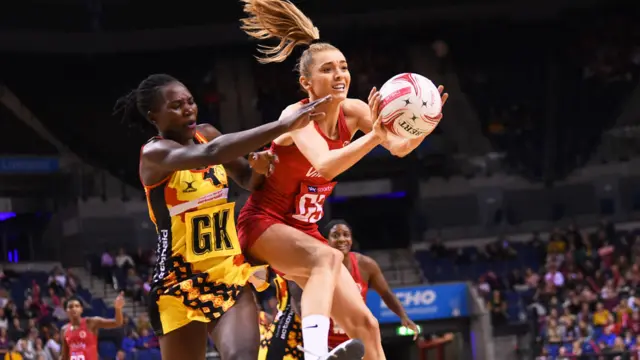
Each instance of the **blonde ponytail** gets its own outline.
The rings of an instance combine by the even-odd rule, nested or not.
[[[261,40],[275,38],[280,39],[279,45],[273,46],[259,45],[259,51],[266,56],[257,59],[263,64],[283,61],[290,56],[296,46],[302,44],[311,45],[313,41],[320,38],[319,30],[315,27],[310,19],[305,15],[292,3],[286,0],[241,0],[245,3],[244,10],[249,16],[241,20],[242,24],[241,28],[251,37]]]

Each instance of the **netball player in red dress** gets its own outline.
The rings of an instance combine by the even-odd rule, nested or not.
[[[399,300],[391,290],[379,266],[375,260],[365,255],[351,251],[353,245],[352,230],[346,221],[337,219],[328,223],[324,228],[323,234],[329,240],[329,245],[344,254],[344,258],[343,263],[350,272],[360,291],[362,298],[366,301],[367,292],[369,288],[377,292],[388,308],[396,314],[401,319],[401,324],[414,331],[414,338],[417,338],[419,331],[414,322],[410,320],[405,310]],[[345,331],[336,323],[332,321],[329,333],[329,346],[334,347],[348,340],[349,338]]]
[[[349,342],[328,353],[329,316],[333,317],[353,339],[360,339],[366,348],[365,360],[385,360],[377,321],[366,306],[350,273],[342,264],[343,254],[329,246],[318,230],[316,223],[323,215],[323,204],[335,185],[334,178],[355,164],[380,143],[397,156],[404,156],[417,147],[424,137],[409,141],[388,135],[377,119],[380,96],[373,88],[369,98],[369,106],[362,101],[347,98],[350,76],[345,56],[334,46],[318,41],[319,33],[310,20],[290,2],[281,0],[243,0],[248,18],[243,19],[243,30],[256,39],[280,38],[279,46],[261,48],[266,57],[261,59],[262,63],[284,61],[298,44],[310,45],[303,53],[299,62],[300,83],[309,98],[291,105],[283,111],[282,117],[299,108],[304,103],[326,95],[332,95],[332,100],[322,105],[323,119],[317,118],[306,127],[284,134],[274,140],[271,149],[281,161],[272,176],[267,179],[261,189],[254,191],[239,215],[238,222],[238,233],[246,254],[255,260],[265,262],[305,289],[302,298],[302,330],[307,360],[330,358],[357,358],[362,348],[357,342]],[[351,143],[351,139],[358,129],[366,134]]]
[[[115,319],[107,319],[100,317],[92,317],[82,318],[83,307],[81,301],[77,298],[72,297],[67,300],[65,304],[65,308],[69,319],[69,323],[62,327],[62,347],[60,360],[99,360],[97,347],[98,343],[98,333],[99,329],[108,329],[122,326],[123,322],[123,316],[122,309],[124,305],[124,298],[121,293],[114,302],[115,314]]]

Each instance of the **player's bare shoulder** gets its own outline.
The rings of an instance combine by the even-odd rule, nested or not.
[[[207,123],[202,123],[204,124],[198,124],[196,130],[200,133],[209,141],[210,141],[217,137],[221,135],[221,132],[212,125]]]

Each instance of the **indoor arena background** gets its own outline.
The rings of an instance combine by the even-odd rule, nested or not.
[[[366,302],[380,321],[389,359],[637,359],[640,352],[640,105],[640,15],[638,7],[590,0],[490,0],[420,1],[308,0],[295,2],[320,28],[323,40],[334,43],[347,55],[352,75],[351,96],[364,99],[370,90],[398,72],[418,72],[445,86],[450,95],[441,124],[411,156],[399,159],[378,148],[343,176],[327,206],[327,218],[344,218],[352,224],[360,250],[376,259],[413,319],[421,325],[424,337],[416,343],[373,294]],[[43,343],[44,355],[53,357],[64,317],[59,300],[75,292],[85,300],[87,313],[109,316],[118,289],[127,290],[126,329],[100,332],[100,352],[102,359],[159,359],[143,304],[156,239],[137,175],[139,146],[152,135],[149,128],[128,126],[110,115],[115,100],[152,72],[174,74],[196,93],[203,121],[228,133],[275,120],[284,106],[302,97],[292,63],[260,65],[254,60],[255,47],[238,28],[242,5],[236,1],[21,0],[2,3],[0,18],[0,254],[0,352],[6,352],[9,341]],[[249,195],[233,187],[233,196],[241,205]],[[127,337],[137,341],[139,351],[121,346]],[[43,288],[42,299],[34,299],[35,287]]]

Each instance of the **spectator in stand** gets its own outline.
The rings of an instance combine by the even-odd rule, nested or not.
[[[632,310],[628,305],[628,301],[626,298],[622,298],[619,303],[614,309],[616,324],[617,333],[619,334],[623,332],[623,330],[629,329],[631,325],[632,315]]]
[[[6,290],[4,288],[0,288],[0,308],[4,308],[3,309],[6,307],[9,300],[8,294]]]
[[[142,291],[143,295],[142,297],[142,301],[146,304],[147,298],[148,295],[151,290],[151,286],[153,275],[151,274],[149,274],[146,281],[144,283],[142,287]]]
[[[147,331],[151,330],[151,325],[148,316],[145,314],[140,314],[137,319],[137,334],[142,334],[143,330],[147,330]]]
[[[155,347],[157,342],[155,340],[153,335],[151,335],[149,329],[143,328],[140,333],[138,338],[136,341],[136,347],[139,349],[149,349]]]
[[[480,294],[484,297],[488,296],[491,292],[491,287],[487,280],[487,275],[481,275],[479,278],[477,287]]]
[[[507,322],[507,304],[504,300],[500,291],[498,290],[493,290],[491,300],[487,304],[487,308],[491,314],[491,319],[493,326],[503,324]]]
[[[134,268],[129,268],[128,271],[126,283],[126,291],[127,295],[131,297],[137,301],[142,300],[142,287],[143,283],[141,278],[136,272]]]
[[[111,253],[106,249],[101,256],[101,271],[103,275],[105,281],[109,284],[113,284],[113,270],[115,263],[115,261]]]
[[[612,323],[613,319],[611,314],[604,306],[603,302],[598,302],[596,306],[596,310],[593,314],[593,326],[604,327]]]
[[[525,274],[525,282],[528,287],[532,289],[534,289],[538,288],[540,280],[540,276],[536,273],[530,268],[527,268]]]
[[[35,342],[35,351],[36,359],[38,360],[42,359],[43,360],[54,360],[45,349],[41,338],[37,338]]]
[[[562,341],[566,343],[571,343],[579,338],[579,330],[575,323],[575,321],[573,318],[569,318],[563,321],[561,320],[561,325],[559,325],[563,327],[563,333],[564,335]]]
[[[547,321],[546,338],[549,343],[551,343],[556,344],[562,342],[564,335],[561,327],[560,327],[555,319],[550,319]]]
[[[548,270],[544,278],[546,283],[554,284],[552,285],[556,287],[556,288],[560,288],[563,287],[565,280],[563,274],[557,269],[557,265],[553,263],[549,263],[551,264],[548,264]]]
[[[432,243],[429,249],[429,250],[435,257],[440,258],[444,258],[448,256],[449,255],[449,251],[448,250],[442,242],[440,238],[436,237],[438,238],[433,239]]]
[[[623,338],[619,336],[616,336],[613,345],[608,349],[610,353],[618,354],[623,353],[626,349]],[[621,360],[621,358],[617,356],[617,360]]]
[[[116,266],[121,269],[127,269],[131,267],[135,268],[135,264],[131,256],[127,254],[124,248],[120,248],[118,254],[115,259]]]
[[[560,229],[555,229],[551,236],[551,238],[547,246],[547,254],[554,255],[559,254],[563,254],[566,250],[566,242],[562,233]]]
[[[54,284],[58,287],[62,289],[66,288],[67,281],[67,277],[65,273],[61,268],[58,267],[53,270],[53,272],[48,281],[49,285]]]
[[[29,360],[34,360],[36,356],[35,351],[35,337],[30,330],[28,337],[18,340],[17,349],[22,354],[24,359]]]
[[[9,334],[10,338],[12,341],[16,341],[22,338],[26,333],[21,324],[19,317],[14,317],[13,319],[12,326],[9,330]]]
[[[61,347],[60,339],[60,335],[59,331],[55,330],[50,338],[46,341],[45,348],[50,355],[52,359],[58,359],[60,355]]]
[[[126,355],[132,354],[137,351],[136,346],[136,342],[138,337],[134,330],[132,329],[127,329],[126,333],[122,340],[121,346],[121,350],[125,352]]]
[[[507,280],[509,285],[509,288],[514,290],[517,291],[526,291],[529,287],[525,284],[525,280],[521,273],[519,269],[515,269],[511,271],[511,272],[508,276]]]
[[[116,360],[125,360],[127,359],[127,355],[123,350],[119,350],[116,354]]]
[[[4,310],[4,308],[0,308],[0,329],[8,330],[9,322]]]
[[[600,259],[601,263],[604,268],[609,268],[613,264],[614,254],[614,247],[606,236],[604,231],[600,231],[599,236],[599,240],[601,240],[601,245],[598,249],[598,255]]]
[[[625,347],[630,350],[631,349],[635,346],[636,342],[636,339],[633,334],[632,331],[628,330],[627,329],[624,333],[624,335],[623,339]]]
[[[4,359],[7,360],[23,360],[23,357],[20,352],[18,348],[18,345],[14,342],[10,342],[9,347],[11,350],[6,353]]]
[[[151,263],[149,261],[150,257],[148,253],[144,251],[142,247],[138,247],[136,254],[132,257],[133,261],[136,265],[136,271],[140,274],[145,274],[149,272],[149,268]]]
[[[4,329],[0,329],[0,356],[3,356],[9,351],[10,347],[10,341],[6,328]]]
[[[615,288],[614,279],[607,279],[604,286],[603,287],[600,294],[601,299],[607,303],[609,303],[612,301],[617,301],[618,292],[616,286]]]

